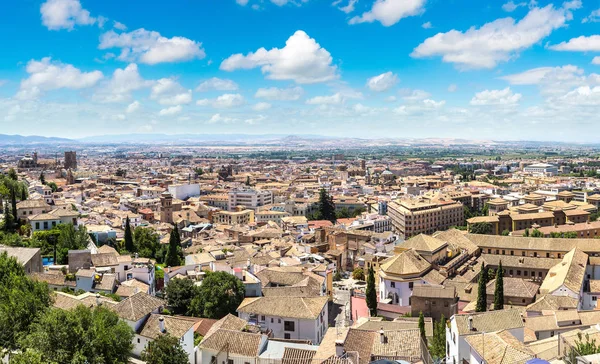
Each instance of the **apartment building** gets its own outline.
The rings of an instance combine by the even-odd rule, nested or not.
[[[235,189],[228,192],[228,211],[234,211],[237,206],[242,206],[248,209],[255,210],[260,207],[266,205],[273,203],[273,196],[271,191],[265,190],[243,189]]]
[[[217,224],[236,225],[246,225],[255,221],[254,214],[254,210],[246,209],[241,211],[220,211],[213,214],[213,223]]]
[[[460,226],[464,225],[464,208],[462,204],[458,202],[445,200],[427,201],[421,199],[419,200],[399,200],[393,201],[388,204],[388,213],[392,222],[393,231],[402,237],[407,238],[423,233],[427,234],[431,234],[437,231],[446,230],[453,226]]]

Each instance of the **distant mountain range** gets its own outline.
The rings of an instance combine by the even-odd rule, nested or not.
[[[70,144],[75,145],[98,144],[102,145],[113,144],[142,144],[181,145],[232,146],[247,146],[258,145],[273,146],[306,147],[316,146],[327,148],[401,146],[441,146],[445,147],[456,146],[525,146],[541,147],[548,146],[567,146],[572,145],[583,146],[582,144],[554,142],[526,141],[507,141],[473,140],[454,138],[358,138],[333,137],[309,134],[299,135],[271,134],[172,134],[126,134],[93,136],[75,139],[52,137],[12,135],[0,134],[0,145],[13,146],[44,144],[51,145]]]

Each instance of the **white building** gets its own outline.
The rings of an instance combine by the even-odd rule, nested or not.
[[[273,203],[273,196],[271,191],[265,190],[243,189],[235,189],[228,192],[228,210],[233,212],[236,208],[236,206],[243,206],[248,209],[257,210],[259,207]]]
[[[467,314],[458,314],[451,317],[450,322],[446,329],[446,363],[461,363],[466,362],[477,363],[477,361],[471,361],[472,349],[466,339],[475,335],[479,336],[498,331],[506,330],[522,343],[524,340],[524,324],[519,310],[515,309],[504,310]]]
[[[550,164],[544,163],[537,163],[525,167],[523,168],[523,172],[537,175],[552,176],[557,175],[558,173],[558,168],[555,166]]]
[[[237,309],[240,318],[258,326],[264,331],[271,331],[274,338],[294,340],[309,340],[315,345],[320,343],[328,328],[328,296],[307,297],[272,296],[267,297],[258,297],[246,298]]]
[[[168,186],[168,191],[170,192],[174,199],[185,200],[191,197],[196,197],[200,196],[200,184],[176,184]]]

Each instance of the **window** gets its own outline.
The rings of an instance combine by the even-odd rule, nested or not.
[[[413,282],[409,282],[409,289],[413,289],[414,283]]]
[[[513,274],[513,270],[511,270],[513,269],[509,270],[509,275],[512,276]]]
[[[526,256],[526,255],[525,251],[522,251],[522,256]]]
[[[395,282],[391,282],[390,286],[392,287],[390,288],[395,288]]]
[[[597,296],[592,296],[592,301],[597,301]]]
[[[285,333],[284,336],[285,339],[291,339],[291,337],[289,333]]]
[[[550,257],[550,253],[546,253],[546,257],[549,258]]]
[[[227,363],[230,364],[234,364],[234,361],[232,359],[228,359]]]
[[[216,361],[216,356],[211,356],[211,363],[217,362]]]
[[[521,271],[519,270],[517,270],[517,276],[520,276],[521,275]]]
[[[271,323],[274,323],[274,319],[272,317],[271,319]]]
[[[523,274],[524,272],[524,276],[528,276],[528,271],[524,271]]]
[[[449,303],[448,302],[444,302],[444,307],[449,307]]]
[[[284,331],[295,331],[295,322],[291,321],[284,321]]]
[[[140,338],[137,338],[137,342],[139,345],[140,341]]]
[[[261,317],[261,321],[263,321],[264,322],[266,318],[265,317],[263,314]]]

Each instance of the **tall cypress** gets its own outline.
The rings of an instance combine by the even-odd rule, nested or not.
[[[3,229],[8,232],[12,231],[13,225],[13,217],[8,203],[4,203],[4,220]]]
[[[334,224],[336,220],[335,205],[333,199],[327,192],[323,187],[319,193],[318,210],[321,219],[330,221]]]
[[[366,303],[369,310],[371,316],[373,317],[377,315],[377,294],[375,290],[375,280],[374,271],[371,266],[368,271],[367,284],[365,293],[366,297]]]
[[[503,273],[502,264],[500,260],[496,275],[495,287],[494,298],[494,310],[502,310],[504,301],[503,282]]]
[[[420,335],[424,342],[426,342],[426,341],[425,322],[423,313],[422,310],[419,314],[418,329],[419,327]]]
[[[177,226],[176,224],[171,232],[167,253],[165,259],[165,265],[171,267],[179,266],[183,260],[183,256],[181,248],[181,242]]]
[[[484,262],[482,265],[481,271],[479,275],[478,286],[478,292],[476,308],[476,312],[485,312],[487,309],[487,297],[486,293],[487,269]]]
[[[11,194],[11,211],[13,215],[13,224],[17,223],[18,225],[19,221],[19,220],[17,212],[17,204],[16,193],[16,189],[18,185],[15,181],[14,183],[11,183],[11,188],[10,186]]]
[[[130,220],[128,216],[126,217],[125,230],[124,236],[125,244],[125,248],[127,251],[131,253],[135,251],[135,248],[131,229],[130,224]]]

